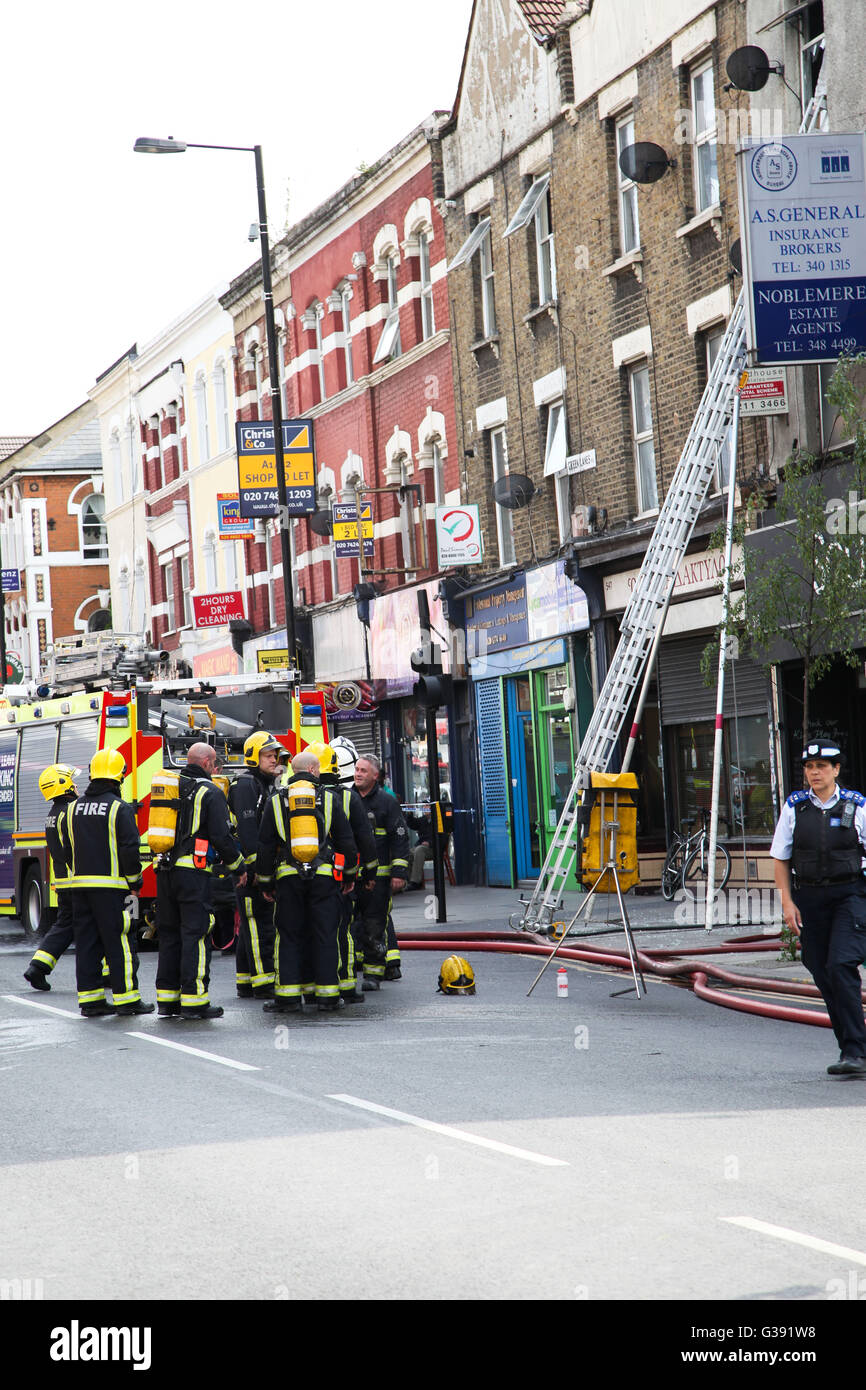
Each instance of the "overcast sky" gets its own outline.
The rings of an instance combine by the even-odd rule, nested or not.
[[[250,223],[257,220],[253,155],[201,150],[171,156],[133,155],[137,135],[170,136],[198,143],[263,146],[270,230],[273,237],[317,205],[353,175],[360,163],[373,163],[434,109],[452,109],[473,0],[258,0],[246,6],[221,0],[79,0],[26,0],[3,9],[4,59],[0,106],[3,151],[0,232],[3,331],[0,335],[0,435],[37,435],[84,400],[96,377],[135,342],[143,346],[168,323],[255,261],[257,250],[247,239]]]

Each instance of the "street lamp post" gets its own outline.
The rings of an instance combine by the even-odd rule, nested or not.
[[[141,137],[135,141],[134,152],[158,154],[184,152],[189,147],[254,153],[257,187],[262,284],[269,365],[270,387],[280,525],[281,553],[288,653],[291,669],[298,670],[295,628],[295,617],[290,548],[288,503],[286,487],[277,339],[275,322],[263,167],[261,146],[243,147],[191,143],[168,139]]]

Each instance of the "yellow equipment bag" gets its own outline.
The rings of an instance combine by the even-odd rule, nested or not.
[[[180,797],[180,775],[177,771],[164,770],[152,778],[148,825],[146,835],[152,854],[164,854],[173,849],[175,845]]]
[[[634,773],[613,774],[592,772],[590,788],[584,793],[584,802],[580,809],[581,825],[589,825],[581,844],[580,876],[585,888],[592,888],[600,878],[596,891],[610,893],[617,891],[610,871],[604,872],[610,860],[612,844],[621,892],[625,892],[640,881],[636,843],[637,779]],[[610,827],[614,821],[618,826],[614,832]]]

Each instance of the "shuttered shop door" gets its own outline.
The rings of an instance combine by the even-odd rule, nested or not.
[[[508,776],[505,741],[502,685],[499,679],[487,679],[475,683],[481,774],[488,885],[513,887],[509,807]]]
[[[371,720],[336,720],[332,726],[334,730],[332,737],[339,735],[346,737],[355,745],[359,756],[371,755],[379,756],[378,742],[375,735],[376,721]]]
[[[714,719],[716,702],[716,683],[705,685],[701,671],[701,656],[711,634],[662,641],[658,664],[662,722],[667,726]],[[730,664],[725,672],[724,716],[765,714],[767,710],[767,678],[764,668],[755,662],[744,658]]]

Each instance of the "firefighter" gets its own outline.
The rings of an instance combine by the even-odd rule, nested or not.
[[[189,748],[181,789],[174,848],[162,856],[157,867],[157,894],[159,953],[157,975],[157,998],[159,1015],[212,1019],[223,1016],[224,1009],[209,1002],[210,934],[214,919],[211,913],[212,866],[217,857],[234,876],[236,889],[245,887],[247,878],[240,847],[231,830],[228,805],[222,793],[210,780],[219,760],[214,747],[200,741]]]
[[[49,991],[51,987],[47,979],[62,954],[67,950],[73,939],[72,902],[67,890],[68,867],[65,858],[65,817],[69,807],[78,798],[74,779],[81,771],[66,764],[53,764],[45,769],[39,777],[38,786],[46,801],[52,803],[45,825],[46,841],[53,869],[55,889],[57,893],[57,916],[25,970],[24,977],[35,990]]]
[[[380,763],[372,754],[358,757],[355,767],[355,787],[375,831],[378,862],[377,874],[372,887],[358,889],[357,937],[364,959],[364,989],[378,989],[381,980],[397,980],[401,978],[400,955],[390,913],[392,894],[403,891],[408,875],[408,830],[399,804],[394,796],[378,785]]]
[[[254,870],[258,843],[259,829],[266,804],[275,791],[281,756],[287,756],[284,746],[268,732],[258,730],[244,742],[245,769],[231,785],[229,803],[237,825],[237,833],[249,878],[245,888],[237,893],[239,916],[239,932],[236,951],[236,988],[239,997],[273,997],[274,972],[273,961],[275,935],[274,906],[250,880]]]
[[[342,1008],[338,941],[343,868],[356,862],[357,847],[337,793],[333,789],[318,787],[319,760],[307,749],[292,759],[292,775],[266,805],[262,822],[256,866],[258,880],[263,890],[276,898],[275,999],[262,1007],[268,1012],[296,1012],[302,1008],[304,994],[322,1013]],[[305,979],[307,959],[312,961],[314,996],[310,992],[311,980]]]
[[[142,1002],[137,979],[138,962],[134,942],[130,939],[131,915],[125,905],[129,892],[137,894],[142,884],[139,831],[131,805],[122,800],[120,787],[126,772],[125,760],[117,750],[101,749],[90,763],[90,782],[84,794],[63,811],[64,855],[70,870],[67,889],[72,899],[79,1007],[84,1016],[148,1014],[155,1006]],[[102,969],[103,954],[106,962],[113,1003],[106,1000]]]
[[[338,750],[331,744],[316,743],[308,745],[308,751],[314,752],[319,759],[321,786],[333,788],[338,794],[358,849],[358,860],[350,873],[348,864],[344,876],[344,888],[340,903],[340,921],[338,937],[340,956],[339,982],[341,995],[346,1003],[364,1003],[364,994],[356,991],[356,954],[352,923],[355,905],[354,887],[358,884],[373,886],[378,865],[375,836],[350,774],[348,780],[341,776]]]

